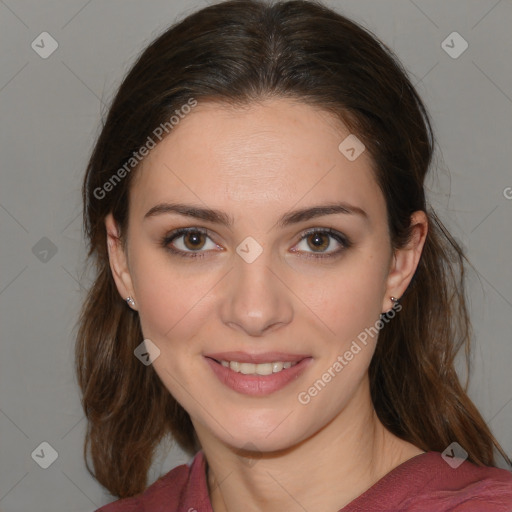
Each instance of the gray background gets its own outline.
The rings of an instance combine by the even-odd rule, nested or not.
[[[1,311],[0,400],[0,508],[3,512],[28,511],[90,511],[113,499],[88,475],[81,456],[85,426],[73,369],[74,326],[84,291],[91,280],[84,271],[85,252],[81,228],[80,184],[88,156],[99,130],[100,120],[120,81],[141,49],[166,27],[197,8],[207,5],[205,1],[79,0],[68,1],[0,0],[1,73],[0,82],[2,188],[0,193],[1,251],[0,298]],[[477,271],[469,276],[472,317],[476,333],[470,394],[508,454],[512,454],[512,385],[510,377],[512,314],[512,281],[510,269],[512,246],[512,176],[509,165],[512,160],[512,4],[509,0],[449,1],[345,1],[325,2],[372,30],[394,49],[405,65],[431,113],[441,150],[437,155],[438,177],[429,181],[430,200],[467,252]],[[175,447],[167,457],[164,449],[152,470],[152,478],[189,459]],[[43,60],[30,45],[45,30],[58,42],[57,51]],[[467,50],[454,60],[440,45],[455,30],[470,44]],[[42,469],[30,455],[45,440],[59,453],[52,466]],[[456,50],[460,42],[447,42]]]

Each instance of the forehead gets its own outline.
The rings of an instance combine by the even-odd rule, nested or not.
[[[131,187],[131,205],[142,215],[156,203],[168,201],[203,203],[211,207],[227,208],[231,205],[255,212],[279,210],[326,201],[343,200],[355,204],[364,203],[377,214],[384,206],[383,198],[374,178],[371,158],[365,151],[352,162],[339,150],[339,144],[350,135],[350,131],[333,115],[316,107],[288,99],[273,99],[240,108],[216,103],[200,103],[174,127],[172,132],[150,152],[137,173]]]

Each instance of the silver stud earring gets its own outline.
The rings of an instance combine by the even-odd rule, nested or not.
[[[396,297],[391,296],[390,299],[393,303],[393,304],[392,308],[388,311],[384,313],[381,313],[381,319],[385,317],[386,317],[386,315],[392,312],[396,305],[397,305],[400,303],[399,299],[395,298]]]
[[[130,296],[125,299],[128,305],[133,308],[135,307],[135,303],[134,299]]]

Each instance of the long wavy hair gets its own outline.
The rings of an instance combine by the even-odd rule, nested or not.
[[[142,146],[186,103],[212,100],[239,106],[274,97],[296,99],[337,116],[362,141],[373,160],[375,178],[385,198],[392,248],[403,248],[410,238],[410,214],[418,209],[427,212],[430,228],[416,272],[401,300],[403,310],[381,330],[369,371],[372,401],[379,418],[390,432],[426,451],[442,451],[455,440],[468,452],[469,460],[479,465],[495,466],[494,447],[510,462],[466,392],[468,383],[461,385],[454,366],[454,357],[463,347],[468,371],[471,328],[465,295],[465,266],[469,263],[462,250],[425,200],[424,183],[434,152],[434,137],[428,112],[395,55],[374,34],[318,2],[297,0],[270,3],[254,0],[230,0],[203,8],[163,32],[141,54],[121,84],[111,104],[89,160],[83,185],[84,225],[89,246],[88,257],[95,265],[95,277],[79,317],[76,347],[76,367],[85,415],[88,421],[84,450],[88,471],[115,496],[126,497],[139,493],[147,486],[147,476],[158,444],[169,435],[191,456],[201,448],[189,416],[163,385],[152,366],[143,366],[132,353],[143,338],[138,313],[128,308],[118,293],[109,266],[104,219],[111,211],[123,236],[126,232],[130,185],[139,165],[132,160]]]

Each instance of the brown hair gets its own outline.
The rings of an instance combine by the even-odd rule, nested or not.
[[[404,247],[410,236],[410,214],[419,209],[428,213],[429,230],[417,271],[401,300],[403,311],[382,329],[369,370],[372,399],[379,418],[391,432],[427,451],[442,451],[455,439],[468,452],[470,462],[494,467],[493,445],[509,461],[477,410],[460,383],[454,367],[455,354],[464,346],[468,368],[471,330],[464,289],[465,255],[425,201],[424,180],[432,159],[434,141],[429,116],[421,100],[394,54],[372,33],[317,2],[296,0],[271,4],[250,0],[233,0],[205,7],[164,32],[144,50],[117,91],[88,164],[83,189],[85,231],[89,242],[89,257],[95,262],[97,274],[81,312],[76,348],[76,367],[88,426],[83,454],[91,454],[95,478],[115,496],[127,497],[144,490],[156,447],[168,433],[192,456],[200,447],[189,416],[163,385],[152,367],[141,364],[132,352],[143,338],[137,312],[130,309],[119,296],[109,266],[104,219],[111,211],[123,235],[127,229],[128,191],[136,168],[123,174],[123,179],[111,179],[145,143],[155,130],[189,100],[213,100],[240,106],[271,97],[291,97],[335,114],[364,143],[375,164],[375,175],[386,201],[392,248]]]

